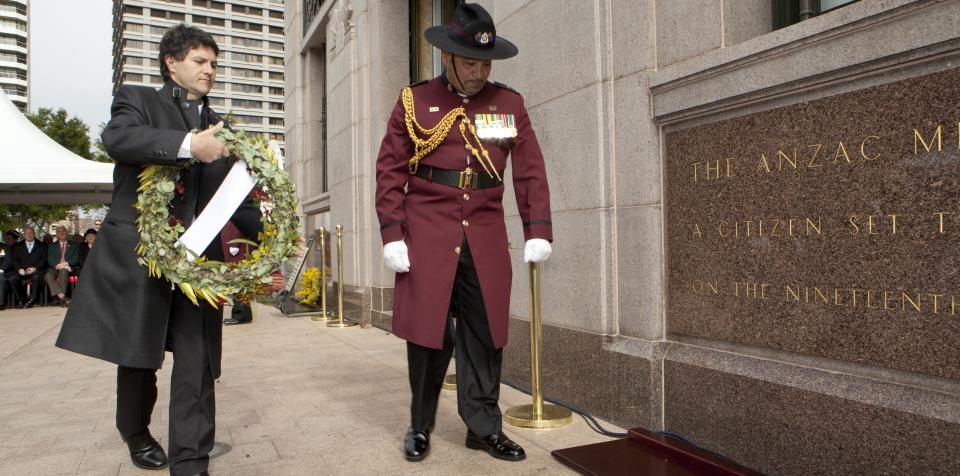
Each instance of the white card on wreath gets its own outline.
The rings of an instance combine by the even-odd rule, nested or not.
[[[210,201],[201,213],[181,236],[176,245],[186,247],[192,258],[200,257],[207,247],[220,232],[255,186],[255,181],[250,175],[242,161],[237,161],[232,167],[228,174]]]

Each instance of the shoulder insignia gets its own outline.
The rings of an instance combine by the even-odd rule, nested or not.
[[[520,93],[506,84],[495,81],[492,83],[497,87],[511,91],[519,95],[520,95]]]

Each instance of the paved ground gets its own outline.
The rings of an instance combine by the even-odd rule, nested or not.
[[[210,462],[212,474],[248,475],[393,474],[572,474],[548,454],[555,449],[607,440],[589,429],[579,417],[568,427],[551,430],[504,429],[527,450],[528,460],[518,463],[503,462],[463,446],[465,429],[456,412],[455,392],[443,392],[429,458],[417,464],[404,461],[401,438],[406,428],[409,397],[403,341],[376,329],[329,329],[307,318],[282,318],[275,309],[259,305],[254,324],[225,328],[223,374],[217,385],[217,441],[231,445],[232,450]],[[137,469],[132,464],[114,427],[115,395],[115,366],[58,349],[53,346],[64,313],[59,307],[0,312],[0,475],[37,476],[67,474],[102,475],[159,474]],[[160,397],[150,429],[165,445],[170,364],[159,373]],[[501,408],[529,402],[529,397],[509,387],[502,387]]]

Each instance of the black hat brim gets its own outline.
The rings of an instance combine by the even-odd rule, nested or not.
[[[487,48],[482,48],[467,44],[450,36],[447,31],[446,27],[440,26],[434,26],[424,30],[424,38],[427,42],[443,51],[447,51],[456,55],[466,57],[478,59],[499,60],[511,58],[518,54],[518,49],[513,43],[499,36],[495,38],[493,47]]]

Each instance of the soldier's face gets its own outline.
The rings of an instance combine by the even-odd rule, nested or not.
[[[469,58],[458,56],[455,57],[449,53],[445,52],[442,55],[442,61],[447,73],[448,81],[463,93],[469,96],[479,93],[488,79],[490,75],[492,67],[492,62],[488,60]],[[454,65],[457,69],[454,73]]]
[[[172,56],[166,56],[165,61],[171,78],[188,91],[188,100],[195,100],[207,95],[212,88],[216,78],[217,56],[212,48],[202,45],[188,51],[183,60],[178,61]]]

